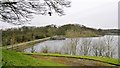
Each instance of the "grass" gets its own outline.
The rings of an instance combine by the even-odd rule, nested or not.
[[[73,55],[75,56],[63,54],[53,54],[39,53],[40,54],[36,53],[25,53],[28,54],[35,54],[44,56],[48,56],[61,57],[66,57],[71,58],[84,59],[93,60],[102,62],[111,64],[116,65],[120,65],[120,59],[110,58],[106,57],[102,57],[90,56],[77,56]]]
[[[65,66],[62,64],[50,61],[48,61],[40,59],[39,60],[31,57],[27,55],[24,55],[24,54],[13,51],[8,50],[4,50],[2,51],[3,59],[3,66]]]
[[[63,54],[55,54],[41,53],[24,53],[12,51],[3,49],[2,52],[3,62],[3,66],[66,66],[66,65],[58,63],[53,61],[40,59],[37,59],[30,56],[28,55],[30,54],[34,55],[35,54],[36,55],[47,56],[62,57],[72,58],[81,59],[86,59],[99,61],[112,64],[120,65],[120,62],[118,62],[118,59],[109,58],[105,57],[101,57],[89,56],[74,56]]]

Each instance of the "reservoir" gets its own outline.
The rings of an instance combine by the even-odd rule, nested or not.
[[[30,52],[45,53],[54,53],[65,54],[76,55],[85,56],[83,55],[92,56],[103,56],[107,57],[110,56],[108,57],[118,58],[118,37],[120,36],[114,35],[104,35],[106,36],[94,37],[87,37],[71,38],[67,38],[64,40],[49,40],[39,43],[36,44],[32,47],[25,49],[24,52]]]

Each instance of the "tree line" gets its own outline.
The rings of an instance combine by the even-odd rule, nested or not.
[[[12,28],[4,30],[2,30],[2,42],[3,46],[5,46],[15,44],[29,41],[33,40],[40,39],[53,36],[58,35],[62,35],[66,37],[89,37],[94,36],[103,35],[102,31],[101,31],[97,29],[87,27],[83,25],[75,24],[68,24],[57,27],[56,25],[52,24],[53,25],[49,25],[40,27],[28,26],[24,26],[20,28]]]

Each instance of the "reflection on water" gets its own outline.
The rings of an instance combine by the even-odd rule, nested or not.
[[[83,38],[66,38],[66,40],[51,40],[45,41],[41,43],[39,43],[34,46],[30,48],[25,49],[24,52],[38,52],[42,53],[40,52],[49,53],[47,52],[52,53],[57,53],[64,54],[79,55],[83,55],[98,56],[105,56],[109,57],[118,58],[118,36],[106,35],[107,36],[97,37],[91,37],[87,38],[89,37]]]

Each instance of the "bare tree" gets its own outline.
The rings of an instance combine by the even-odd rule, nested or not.
[[[61,49],[63,53],[67,54],[76,55],[76,51],[79,40],[78,38],[73,38],[69,39],[69,42],[65,43],[65,44]]]
[[[20,25],[25,23],[26,21],[30,21],[34,14],[39,14],[44,15],[49,14],[51,17],[52,13],[56,13],[61,16],[62,15],[64,15],[64,12],[63,7],[70,7],[70,3],[72,2],[65,0],[38,0],[39,2],[34,1],[34,0],[31,2],[32,1],[22,0],[11,1],[7,0],[4,0],[0,1],[0,20],[4,22],[11,23],[16,25]]]
[[[105,46],[106,46],[106,53],[105,54],[106,57],[112,57],[115,50],[115,49],[114,47],[116,47],[116,45],[112,43],[114,42],[113,36],[107,36],[104,38],[104,41],[105,41]],[[113,46],[115,46],[113,47]]]
[[[82,40],[81,38],[80,50],[81,54],[86,55],[84,56],[89,55],[90,51],[90,47],[92,40],[92,39],[87,38],[83,38]]]
[[[78,38],[71,38],[70,41],[70,53],[71,55],[75,55],[76,53],[76,48],[78,44],[79,40]]]
[[[92,48],[92,52],[94,56],[98,56],[99,55],[98,50],[98,48],[97,43],[93,43]]]
[[[65,42],[61,49],[61,52],[65,54],[70,54],[70,49],[69,45],[71,45],[67,42]]]
[[[105,42],[101,40],[103,39],[99,38],[99,40],[93,43],[92,47],[92,51],[95,56],[104,56],[104,54],[106,49],[104,48],[106,48],[104,43]]]
[[[114,57],[112,56],[116,54],[115,48],[116,50],[117,45],[116,47],[116,44],[113,44],[113,40],[114,41],[112,36],[106,36],[103,38],[99,38],[99,40],[92,45],[92,52],[93,52],[95,56],[99,56],[110,57]]]

